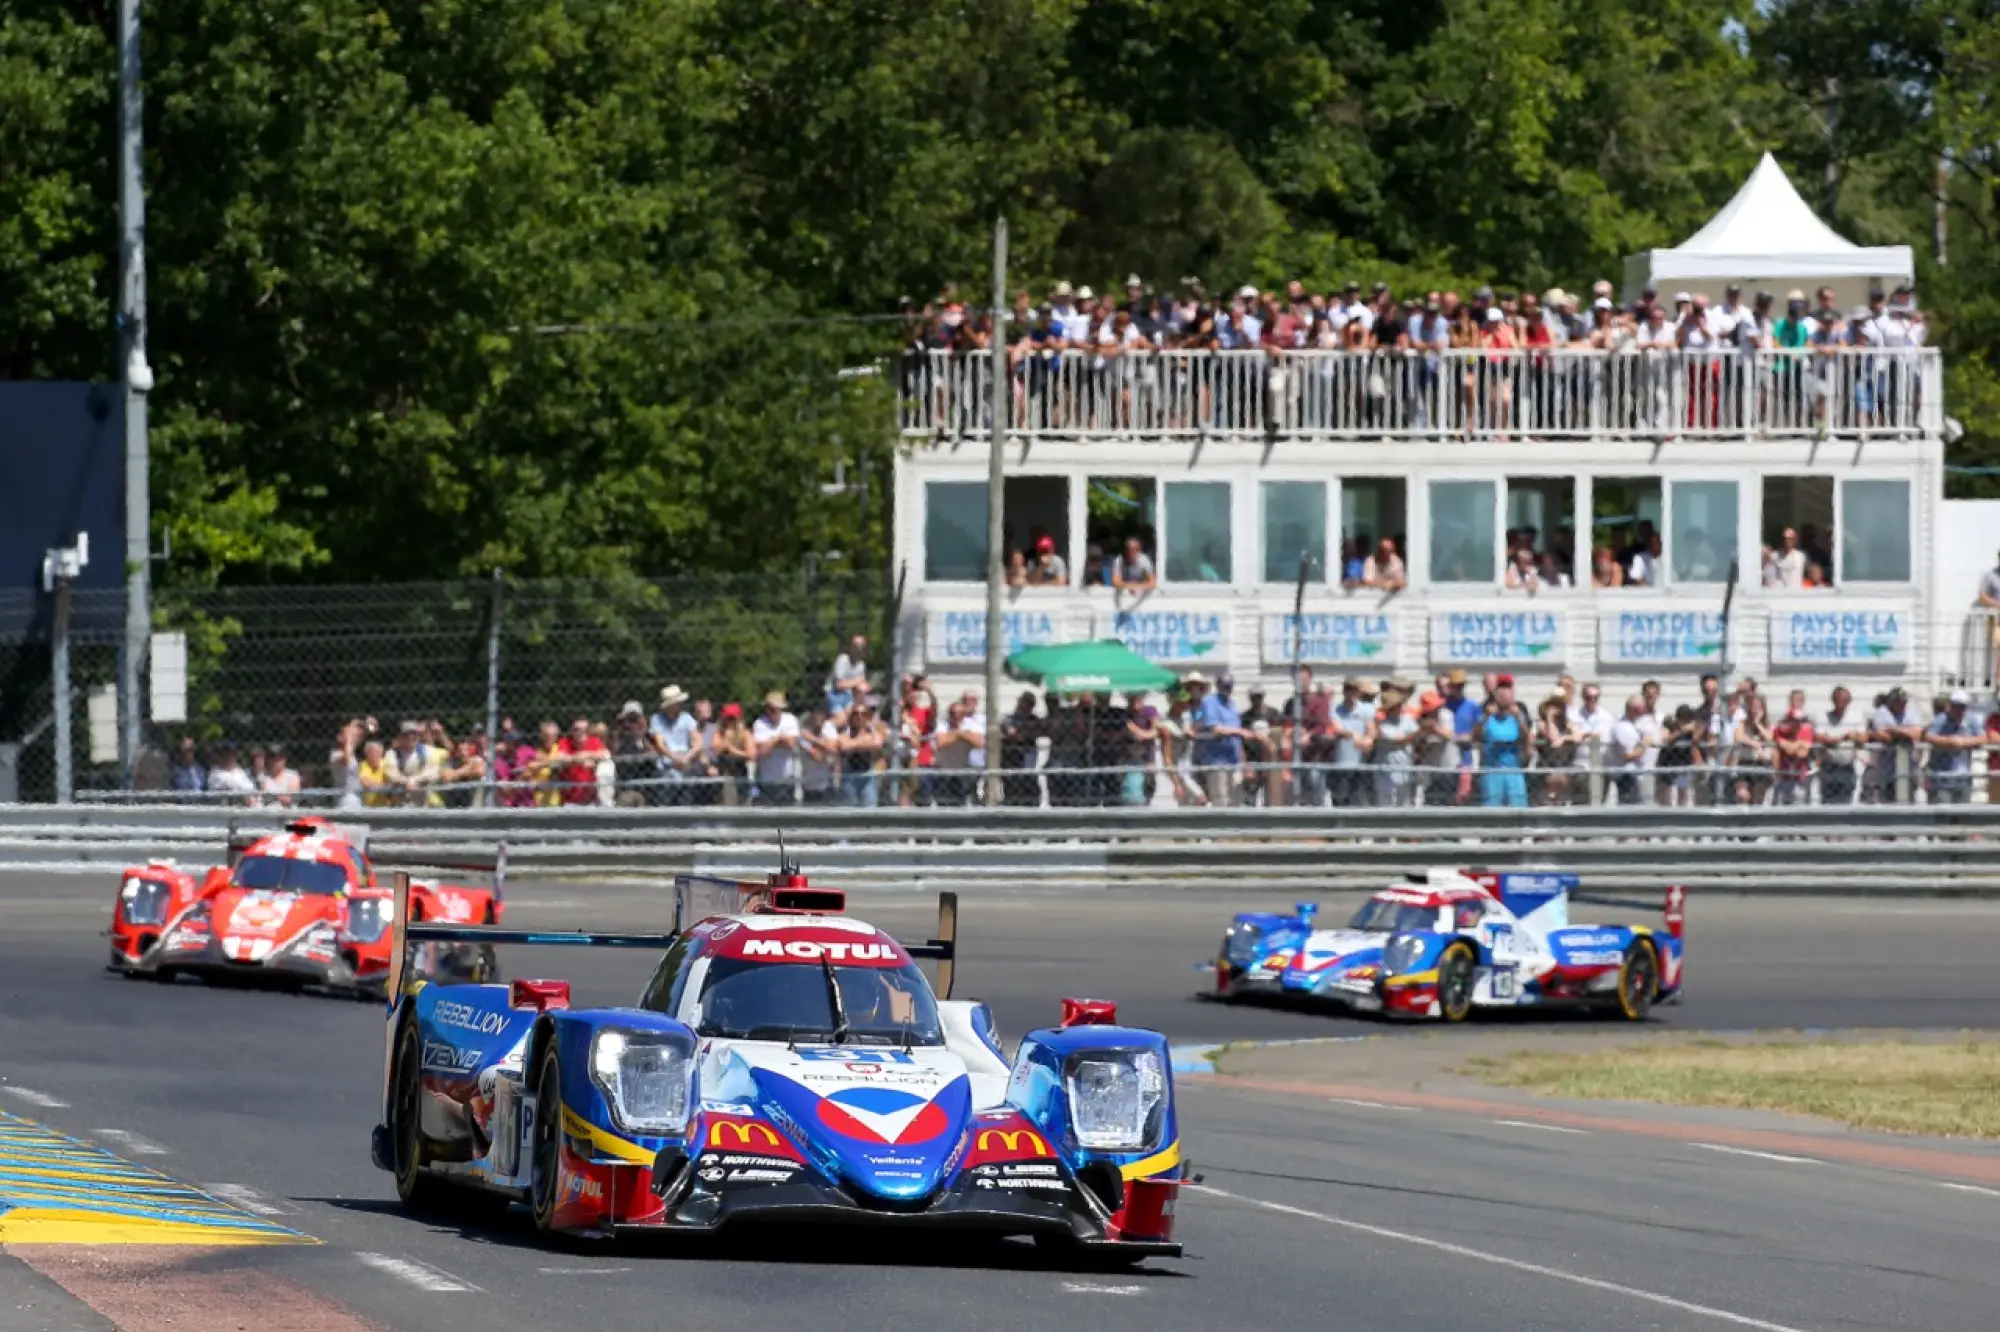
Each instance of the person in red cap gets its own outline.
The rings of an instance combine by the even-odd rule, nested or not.
[[[1051,536],[1043,535],[1035,543],[1035,560],[1029,572],[1029,584],[1037,586],[1068,586],[1069,574],[1065,560],[1057,551],[1055,541]]]

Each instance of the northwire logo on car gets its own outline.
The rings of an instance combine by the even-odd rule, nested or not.
[[[486,1035],[498,1033],[506,1027],[510,1014],[484,1011],[462,1003],[441,1000],[432,1010],[433,1020],[440,1025],[463,1029]]]

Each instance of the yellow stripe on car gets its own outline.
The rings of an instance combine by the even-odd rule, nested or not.
[[[1177,1141],[1155,1155],[1121,1165],[1120,1170],[1122,1178],[1129,1180],[1151,1177],[1173,1168],[1181,1162],[1181,1146]]]
[[[656,1150],[647,1148],[611,1133],[590,1123],[565,1106],[562,1111],[562,1127],[566,1135],[587,1143],[600,1155],[616,1158],[621,1162],[653,1166],[658,1154]]]

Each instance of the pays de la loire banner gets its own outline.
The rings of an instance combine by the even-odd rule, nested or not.
[[[926,658],[930,664],[972,662],[983,662],[986,654],[986,613],[982,611],[934,611],[926,616]],[[1063,616],[1039,608],[1003,611],[1002,622],[1005,651],[1009,656],[1024,647],[1066,642],[1077,636],[1069,632]]]
[[[1773,611],[1770,618],[1771,658],[1773,665],[1805,666],[1818,664],[1891,666],[1907,664],[1910,654],[1910,615],[1903,611],[1877,610],[1826,610]]]
[[[1719,613],[1704,611],[1636,610],[1607,613],[1600,617],[1598,627],[1598,658],[1604,664],[1719,664],[1724,658],[1725,621]]]
[[[1115,637],[1143,658],[1164,665],[1214,664],[1223,669],[1229,666],[1227,613],[1220,611],[1164,607],[1107,612],[1098,616],[1098,637]]]
[[[1382,666],[1394,664],[1399,618],[1382,613],[1310,612],[1298,617],[1291,614],[1267,614],[1262,617],[1263,656],[1268,665],[1289,665],[1293,659],[1295,630],[1299,645],[1299,660],[1305,665]]]
[[[1431,616],[1431,658],[1434,663],[1464,665],[1507,664],[1555,666],[1562,664],[1565,656],[1566,618],[1562,613],[1540,610],[1445,612]]]

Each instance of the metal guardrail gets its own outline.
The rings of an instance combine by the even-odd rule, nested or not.
[[[1935,349],[1680,350],[1676,349],[1367,351],[1302,349],[1160,350],[1139,346],[1020,353],[1010,366],[1010,432],[1024,437],[1443,436],[1550,438],[1631,435],[1655,437],[1838,436],[1904,435],[1940,429],[1942,365]],[[911,437],[980,435],[990,429],[992,372],[987,353],[913,352],[903,361],[899,394],[900,430]]]
[[[385,861],[456,859],[491,851],[502,838],[517,877],[668,876],[680,872],[763,873],[773,867],[779,835],[812,872],[847,887],[928,889],[949,885],[1147,890],[1202,887],[1297,892],[1374,888],[1392,876],[1439,864],[1570,869],[1602,888],[1654,889],[1671,880],[1709,892],[2000,895],[2000,809],[1986,806],[1867,806],[1769,809],[1689,809],[1055,810],[641,809],[368,810],[372,852]],[[220,859],[230,829],[277,828],[281,812],[203,808],[14,806],[0,809],[0,870],[108,870],[158,857],[205,863]]]

